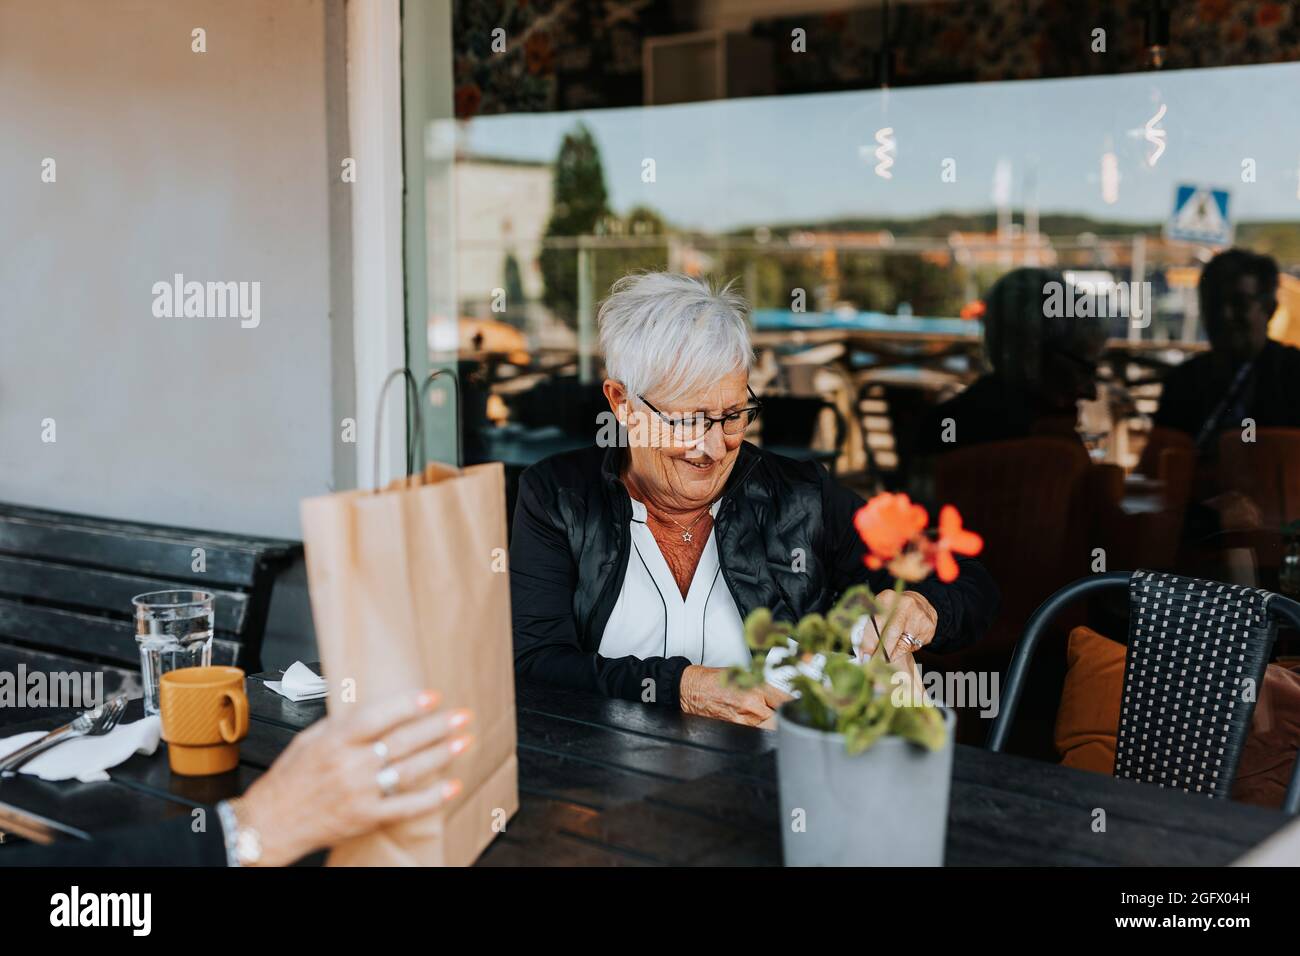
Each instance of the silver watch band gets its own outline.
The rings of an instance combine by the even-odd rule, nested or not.
[[[227,801],[218,802],[216,809],[222,829],[227,862],[228,867],[241,867],[238,852],[238,833],[239,825],[233,809]]]

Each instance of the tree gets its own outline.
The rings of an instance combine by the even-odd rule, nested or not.
[[[621,218],[612,215],[603,222],[602,232],[616,238],[636,238],[648,241],[646,246],[612,246],[593,252],[593,277],[595,297],[597,301],[608,293],[610,287],[616,280],[629,273],[650,270],[664,270],[667,266],[667,234],[671,229],[658,212],[647,206],[637,205]],[[654,241],[662,237],[663,242]]]
[[[553,207],[544,238],[573,237],[592,234],[599,222],[609,214],[607,192],[599,149],[589,128],[581,123],[572,131],[564,136],[554,168]],[[576,248],[543,248],[539,261],[544,283],[543,302],[561,320],[572,323],[577,310],[577,257]]]
[[[523,321],[525,297],[521,272],[517,259],[512,251],[506,255],[503,267],[504,289],[506,300],[506,311],[503,319],[516,325],[521,325]]]

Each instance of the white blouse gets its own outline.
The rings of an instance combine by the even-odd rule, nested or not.
[[[632,497],[631,552],[619,596],[603,632],[598,654],[607,658],[687,657],[693,664],[715,667],[746,666],[751,658],[744,639],[741,615],[721,573],[716,539],[712,529],[684,599],[648,525],[645,505]],[[710,511],[715,517],[720,502],[715,502]]]

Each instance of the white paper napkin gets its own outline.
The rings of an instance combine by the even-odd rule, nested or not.
[[[765,682],[796,698],[801,694],[792,687],[793,678],[801,674],[816,681],[822,680],[826,659],[824,655],[818,654],[808,661],[798,661],[792,665],[787,659],[797,652],[786,647],[777,647],[769,651],[765,663]],[[856,660],[862,662],[865,652],[863,645],[868,617],[862,616],[850,634]],[[922,680],[919,663],[908,654],[910,666],[910,683],[918,696],[929,696]]]
[[[266,687],[292,701],[297,702],[324,698],[327,694],[327,683],[324,678],[315,674],[304,663],[297,661],[285,671],[280,681],[265,681]]]
[[[787,647],[777,647],[769,651],[765,663],[765,682],[787,694],[797,698],[801,694],[791,686],[794,678],[800,674],[816,681],[821,681],[826,661],[825,655],[818,654],[808,661],[798,661],[792,665],[786,660],[797,652]],[[860,662],[862,658],[862,647],[868,618],[865,614],[858,621],[850,634],[855,656]]]
[[[160,738],[160,717],[153,715],[129,724],[120,724],[107,734],[101,736],[75,738],[59,744],[23,765],[19,771],[49,781],[76,780],[88,782],[109,780],[107,770],[122,763],[137,753],[151,755],[156,751]],[[0,757],[6,756],[21,747],[44,736],[47,731],[34,731],[0,739]]]

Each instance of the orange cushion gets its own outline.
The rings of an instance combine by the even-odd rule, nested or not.
[[[1063,765],[1108,774],[1113,773],[1123,684],[1126,647],[1086,627],[1076,627],[1070,632],[1067,650],[1067,670],[1056,722],[1054,741]]]
[[[1257,701],[1250,733],[1244,746],[1232,792],[1233,799],[1269,807],[1280,808],[1288,786],[1300,741],[1300,671],[1271,663],[1267,668]]]
[[[1107,774],[1113,774],[1125,662],[1125,647],[1084,626],[1071,630],[1067,651],[1067,671],[1055,727],[1055,745],[1064,765]],[[1232,793],[1233,800],[1279,808],[1288,785],[1300,742],[1300,670],[1269,664],[1258,698],[1250,732],[1244,747]]]

